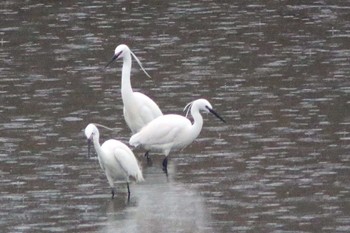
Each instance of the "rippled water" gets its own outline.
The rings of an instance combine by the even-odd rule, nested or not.
[[[350,75],[350,39],[349,4],[345,1],[234,1],[178,1],[171,3],[156,1],[28,1],[1,1],[0,6],[1,19],[0,30],[0,130],[0,228],[5,232],[266,232],[350,232],[350,227],[350,113],[349,109]],[[142,162],[146,183],[131,185],[131,201],[127,204],[125,187],[118,185],[118,198],[111,200],[108,185],[96,159],[87,157],[87,147],[82,131],[88,123],[94,122],[118,128],[118,133],[102,130],[102,140],[113,137],[127,142],[131,133],[123,121],[120,88],[121,61],[107,69],[103,68],[113,55],[114,48],[121,43],[127,43],[141,60],[153,79],[147,78],[135,64],[131,74],[133,87],[154,98],[164,112],[181,114],[184,106],[195,98],[206,97],[226,120],[225,125],[210,115],[205,115],[204,128],[195,143],[178,153],[171,153],[168,181],[161,170],[161,156],[153,156],[153,166],[147,166],[140,149],[133,150]]]

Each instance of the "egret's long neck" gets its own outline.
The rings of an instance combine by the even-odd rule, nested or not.
[[[93,141],[94,147],[98,156],[100,157],[100,155],[102,152],[101,146],[99,142],[99,135],[98,133],[93,137]]]
[[[124,101],[127,99],[131,98],[133,92],[130,79],[131,70],[132,60],[130,53],[131,52],[127,53],[126,53],[123,58],[122,77],[122,84],[121,89],[123,101]]]
[[[192,126],[193,133],[193,137],[194,135],[196,139],[197,135],[198,136],[202,128],[203,124],[203,119],[201,115],[197,106],[195,105],[191,107],[191,114],[194,120],[194,122]]]

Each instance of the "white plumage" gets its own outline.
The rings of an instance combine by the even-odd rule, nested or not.
[[[192,143],[198,136],[203,126],[203,119],[200,113],[200,110],[213,113],[217,117],[224,122],[225,122],[212,108],[211,104],[206,99],[198,99],[188,104],[185,108],[189,107],[194,120],[193,125],[190,120],[183,116],[172,114],[164,115],[157,118],[152,121],[139,132],[133,135],[129,141],[129,145],[136,146],[142,145],[146,149],[152,151],[160,151],[165,155],[165,159],[163,161],[163,169],[167,174],[167,156],[172,151],[181,149]]]
[[[85,134],[89,141],[93,140],[92,141],[97,154],[99,163],[102,169],[105,173],[110,186],[112,190],[112,198],[114,197],[115,191],[115,187],[114,182],[118,180],[120,181],[124,181],[127,183],[128,195],[128,200],[130,197],[130,191],[129,187],[130,177],[134,178],[138,183],[144,180],[141,169],[140,168],[138,162],[133,153],[128,146],[123,143],[119,141],[114,139],[110,139],[104,142],[101,147],[99,140],[99,132],[97,128],[94,124],[89,124],[85,129]]]
[[[116,47],[114,55],[112,59],[106,66],[106,67],[114,61],[114,60],[122,58],[123,59],[122,78],[122,82],[121,89],[123,104],[124,106],[123,111],[125,120],[128,126],[131,130],[133,134],[136,133],[143,127],[151,121],[159,116],[163,115],[160,109],[156,103],[152,99],[145,95],[139,92],[133,92],[130,80],[130,76],[132,63],[132,59],[131,55],[133,56],[147,76],[149,76],[142,66],[141,63],[134,53],[130,50],[128,46],[124,44],[121,44]]]

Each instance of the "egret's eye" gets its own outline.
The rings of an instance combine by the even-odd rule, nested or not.
[[[119,57],[122,53],[124,51],[122,51],[118,52],[115,56],[116,58],[120,58]]]

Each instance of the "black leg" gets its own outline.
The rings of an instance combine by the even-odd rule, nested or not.
[[[127,183],[128,195],[128,203],[130,200],[130,192],[129,183]]]
[[[114,199],[115,191],[115,189],[113,188],[111,189],[112,199]]]
[[[151,166],[152,165],[152,161],[150,157],[149,156],[149,151],[146,151],[145,155],[144,155],[147,159],[147,165]]]
[[[163,170],[168,177],[168,171],[167,167],[168,163],[168,159],[169,158],[165,157],[162,164],[163,166]]]

